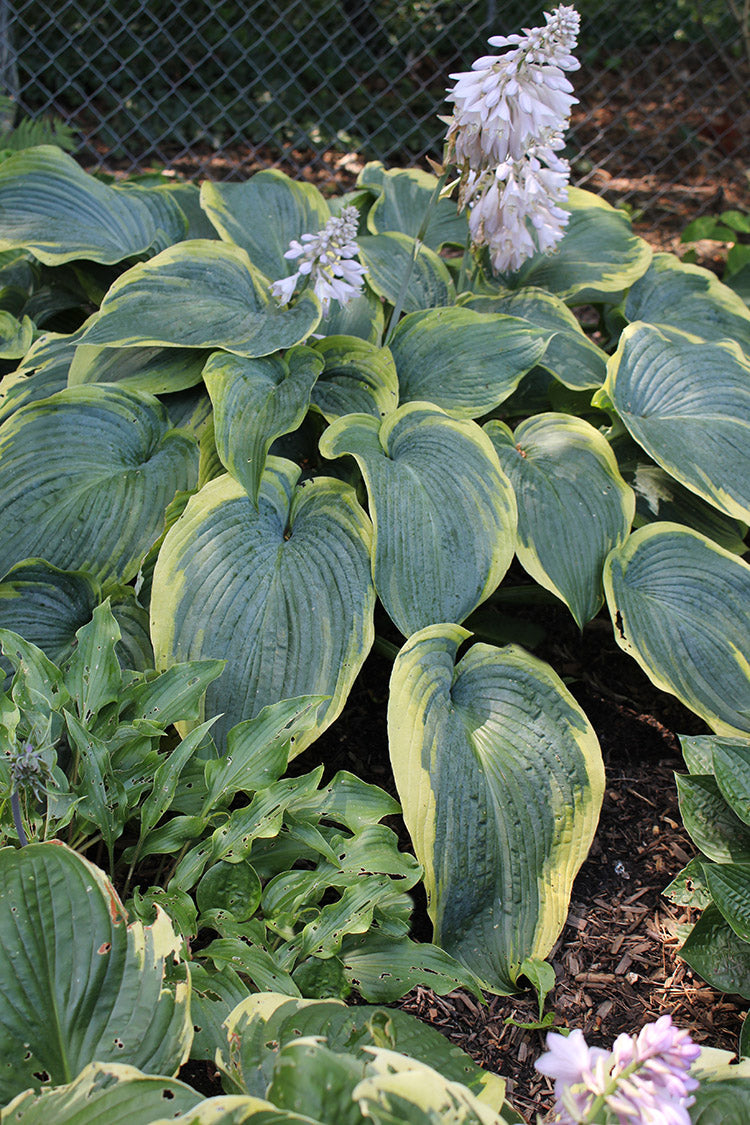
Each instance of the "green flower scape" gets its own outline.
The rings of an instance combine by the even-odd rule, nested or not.
[[[505,592],[559,601],[582,629],[607,606],[615,639],[652,681],[702,718],[712,733],[683,741],[688,773],[679,783],[682,814],[700,852],[667,893],[704,912],[685,944],[683,957],[716,987],[750,998],[750,568],[743,558],[750,514],[750,313],[740,294],[705,270],[649,248],[621,210],[572,187],[558,248],[499,275],[434,175],[368,163],[351,193],[328,200],[314,186],[265,170],[244,183],[195,185],[159,178],[112,184],[84,172],[61,148],[45,144],[9,154],[0,165],[0,664],[0,1122],[265,1123],[521,1122],[499,1078],[392,1004],[414,987],[509,994],[531,981],[543,999],[551,984],[546,959],[565,923],[572,883],[593,841],[606,781],[595,730],[555,670],[517,644],[495,645],[485,631],[488,612],[502,618]],[[394,796],[316,756],[316,740],[339,717],[374,642],[376,613],[394,657],[386,719]],[[346,304],[288,282],[282,306],[270,288],[296,272],[288,246],[335,224],[345,207],[365,281]],[[690,1114],[703,1125],[750,1112],[750,1082],[741,1065],[702,1082]],[[176,1076],[187,1059],[216,1063],[225,1095],[206,1098]],[[423,883],[434,940],[413,940],[411,891]],[[342,290],[360,284],[360,266],[347,264]]]

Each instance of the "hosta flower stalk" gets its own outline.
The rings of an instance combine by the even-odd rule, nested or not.
[[[356,206],[343,207],[341,215],[331,217],[320,232],[303,234],[300,240],[292,240],[284,256],[288,260],[299,261],[298,270],[293,274],[274,282],[270,290],[282,306],[289,303],[301,279],[306,279],[321,302],[323,316],[327,316],[333,299],[343,305],[361,293],[365,269],[356,259],[358,248],[356,241],[358,214]]]
[[[525,29],[523,34],[490,37],[490,45],[509,48],[505,54],[478,58],[470,71],[450,75],[457,81],[447,98],[454,103],[453,115],[448,120],[445,161],[459,166],[459,210],[467,206],[473,247],[488,246],[493,267],[500,272],[516,269],[533,253],[551,251],[562,237],[569,217],[564,208],[570,171],[568,162],[559,156],[573,103],[572,86],[564,74],[580,66],[573,54],[579,27],[579,15],[571,6],[561,6],[545,16],[545,27]]]

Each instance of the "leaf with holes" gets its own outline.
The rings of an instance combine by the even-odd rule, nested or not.
[[[91,1061],[106,1063],[124,1059],[150,1073],[174,1074],[187,1056],[192,1032],[189,1009],[189,984],[166,985],[165,966],[179,947],[179,939],[162,913],[152,926],[130,923],[111,884],[101,871],[61,843],[53,842],[0,850],[0,1102],[4,1103],[23,1090],[70,1082]]]

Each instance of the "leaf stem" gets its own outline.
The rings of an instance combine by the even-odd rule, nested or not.
[[[19,794],[18,790],[14,789],[11,795],[11,805],[14,823],[21,847],[26,846],[29,842],[24,827],[21,812]]]

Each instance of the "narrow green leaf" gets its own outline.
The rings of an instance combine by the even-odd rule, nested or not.
[[[737,936],[715,905],[706,908],[681,948],[680,956],[696,972],[714,987],[729,993],[737,993],[750,1001],[750,944],[742,940]]]

